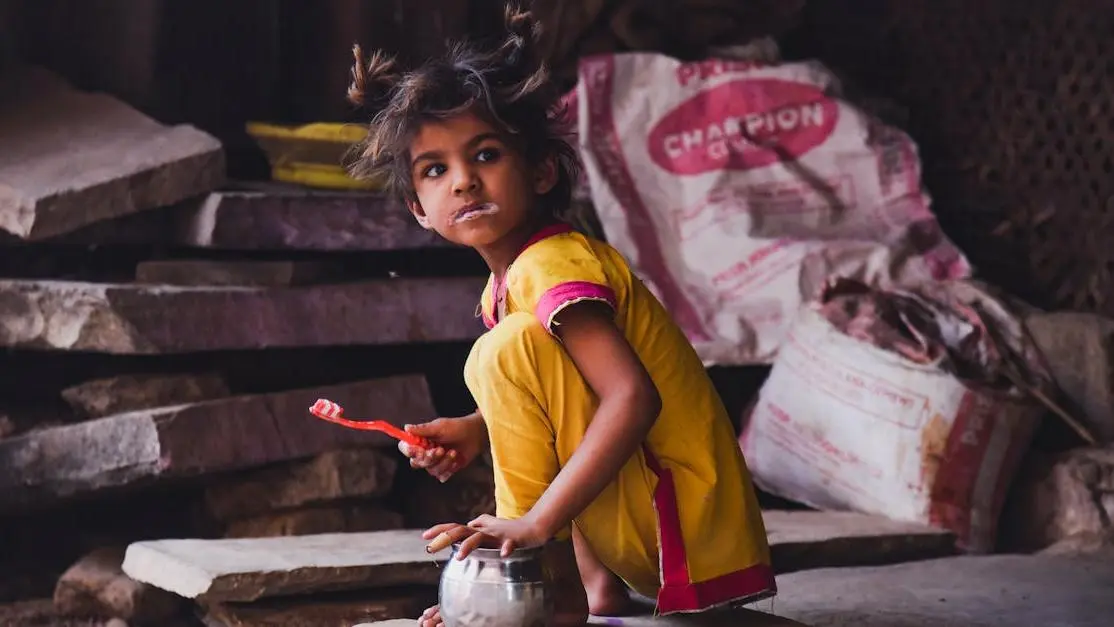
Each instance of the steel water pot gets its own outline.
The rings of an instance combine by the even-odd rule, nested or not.
[[[484,548],[474,549],[463,560],[458,560],[459,544],[454,544],[449,558],[442,571],[439,592],[441,617],[446,627],[550,627],[554,625],[555,581],[550,569],[545,567],[544,547],[514,550],[509,556],[503,557],[498,549]]]

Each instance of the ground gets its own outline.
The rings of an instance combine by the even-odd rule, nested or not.
[[[1031,555],[964,556],[873,568],[823,569],[786,574],[778,578],[779,595],[773,603],[761,603],[757,609],[790,618],[814,627],[1054,627],[1110,627],[1114,622],[1114,552],[1085,556],[1053,556]]]

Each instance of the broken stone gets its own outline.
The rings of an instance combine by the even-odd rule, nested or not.
[[[1031,455],[1014,484],[1009,504],[1002,518],[1004,541],[1012,548],[1023,550],[1038,550],[1073,538],[1102,537],[1111,531],[1114,514],[1114,447],[1108,446],[1104,448],[1081,448],[1053,456]],[[1085,541],[1077,546],[1087,546]]]
[[[1103,553],[1114,557],[1114,528],[1108,528],[1100,532],[1083,532],[1074,534],[1038,552],[1043,555],[1074,555]]]
[[[771,549],[774,570],[779,574],[814,568],[885,564],[947,556],[956,553],[954,533],[920,524],[891,520],[883,517],[849,512],[837,512],[765,510],[763,516]]]
[[[107,95],[79,92],[50,72],[37,67],[11,67],[0,78],[0,92],[5,95],[0,107],[0,137],[4,137],[4,150],[0,152],[0,229],[25,240],[37,240],[69,232],[88,224],[175,203],[212,190],[224,180],[224,153],[217,139],[190,126],[165,126]]]
[[[410,619],[404,621],[408,627],[414,627],[416,618],[428,607],[437,603],[437,589],[432,586],[410,590],[402,593],[377,594],[369,598],[367,593],[332,595],[303,599],[267,599],[248,604],[212,604],[207,607],[206,621],[217,627],[271,627],[280,625],[290,627],[318,627],[327,626],[348,627],[364,621],[381,621],[395,619]]]
[[[205,496],[208,509],[215,519],[225,521],[260,516],[271,512],[356,497],[371,498],[384,496],[390,492],[398,464],[393,453],[370,449],[351,449],[327,452],[311,460],[252,472],[245,476],[223,481],[207,488]]]
[[[269,394],[243,396],[126,413],[0,440],[0,508],[42,503],[46,501],[161,478],[191,476],[252,468],[276,462],[307,457],[338,448],[376,446],[391,447],[394,441],[382,434],[348,429],[312,417],[307,410],[319,396],[335,400],[355,415],[378,415],[398,424],[424,421],[435,415],[428,388],[422,376],[401,376],[389,378]]]
[[[253,538],[351,532],[383,531],[403,528],[403,518],[401,514],[375,505],[359,504],[350,504],[325,507],[316,507],[276,513],[230,522],[224,536],[228,538]]]
[[[76,563],[62,575],[57,584],[54,595],[54,606],[61,615],[112,618],[119,618],[143,624],[159,624],[179,613],[183,608],[183,599],[170,593],[136,581],[125,575],[121,569],[124,556],[124,548],[103,548],[90,553]]]
[[[334,274],[328,264],[316,262],[272,261],[157,260],[140,262],[136,268],[136,283],[148,284],[188,286],[212,286],[285,287],[306,285],[324,282]]]
[[[1078,411],[1076,413],[1094,435],[1098,443],[1114,442],[1114,320],[1097,315],[1079,312],[1041,312],[1028,316],[1025,322],[1034,342],[1041,351],[1060,389]]]
[[[84,417],[95,418],[136,410],[209,400],[232,395],[222,378],[218,374],[171,375],[133,374],[89,381],[62,390],[61,396],[74,410]]]
[[[431,555],[425,551],[426,542],[417,529],[379,532],[311,535],[274,538],[203,540],[190,539],[137,542],[128,547],[122,570],[131,577],[190,599],[202,598],[206,602],[251,602],[259,598],[351,589],[366,589],[405,585],[437,585],[440,575],[439,563],[443,562],[449,552]]]
[[[472,340],[483,330],[475,315],[475,304],[485,281],[480,278],[389,279],[337,285],[282,289],[222,287],[205,288],[43,281],[0,280],[0,347],[88,351],[121,354],[151,354],[258,348],[388,344]]]

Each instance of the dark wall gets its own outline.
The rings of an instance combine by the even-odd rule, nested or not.
[[[498,22],[499,6],[490,0],[221,0],[0,0],[7,6],[20,53],[25,59],[51,67],[82,88],[108,91],[164,122],[190,122],[216,135],[226,143],[232,177],[253,178],[266,175],[266,162],[242,129],[246,120],[262,120],[293,123],[352,120],[353,112],[344,100],[353,43],[389,50],[410,64],[442,50],[446,38],[481,36]]]

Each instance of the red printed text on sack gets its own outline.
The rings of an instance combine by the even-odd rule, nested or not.
[[[679,174],[697,174],[721,169],[744,170],[766,166],[782,160],[797,158],[824,143],[832,133],[838,118],[838,105],[814,85],[772,79],[745,79],[731,82],[700,92],[665,115],[650,131],[647,149],[654,162],[668,171]]]

